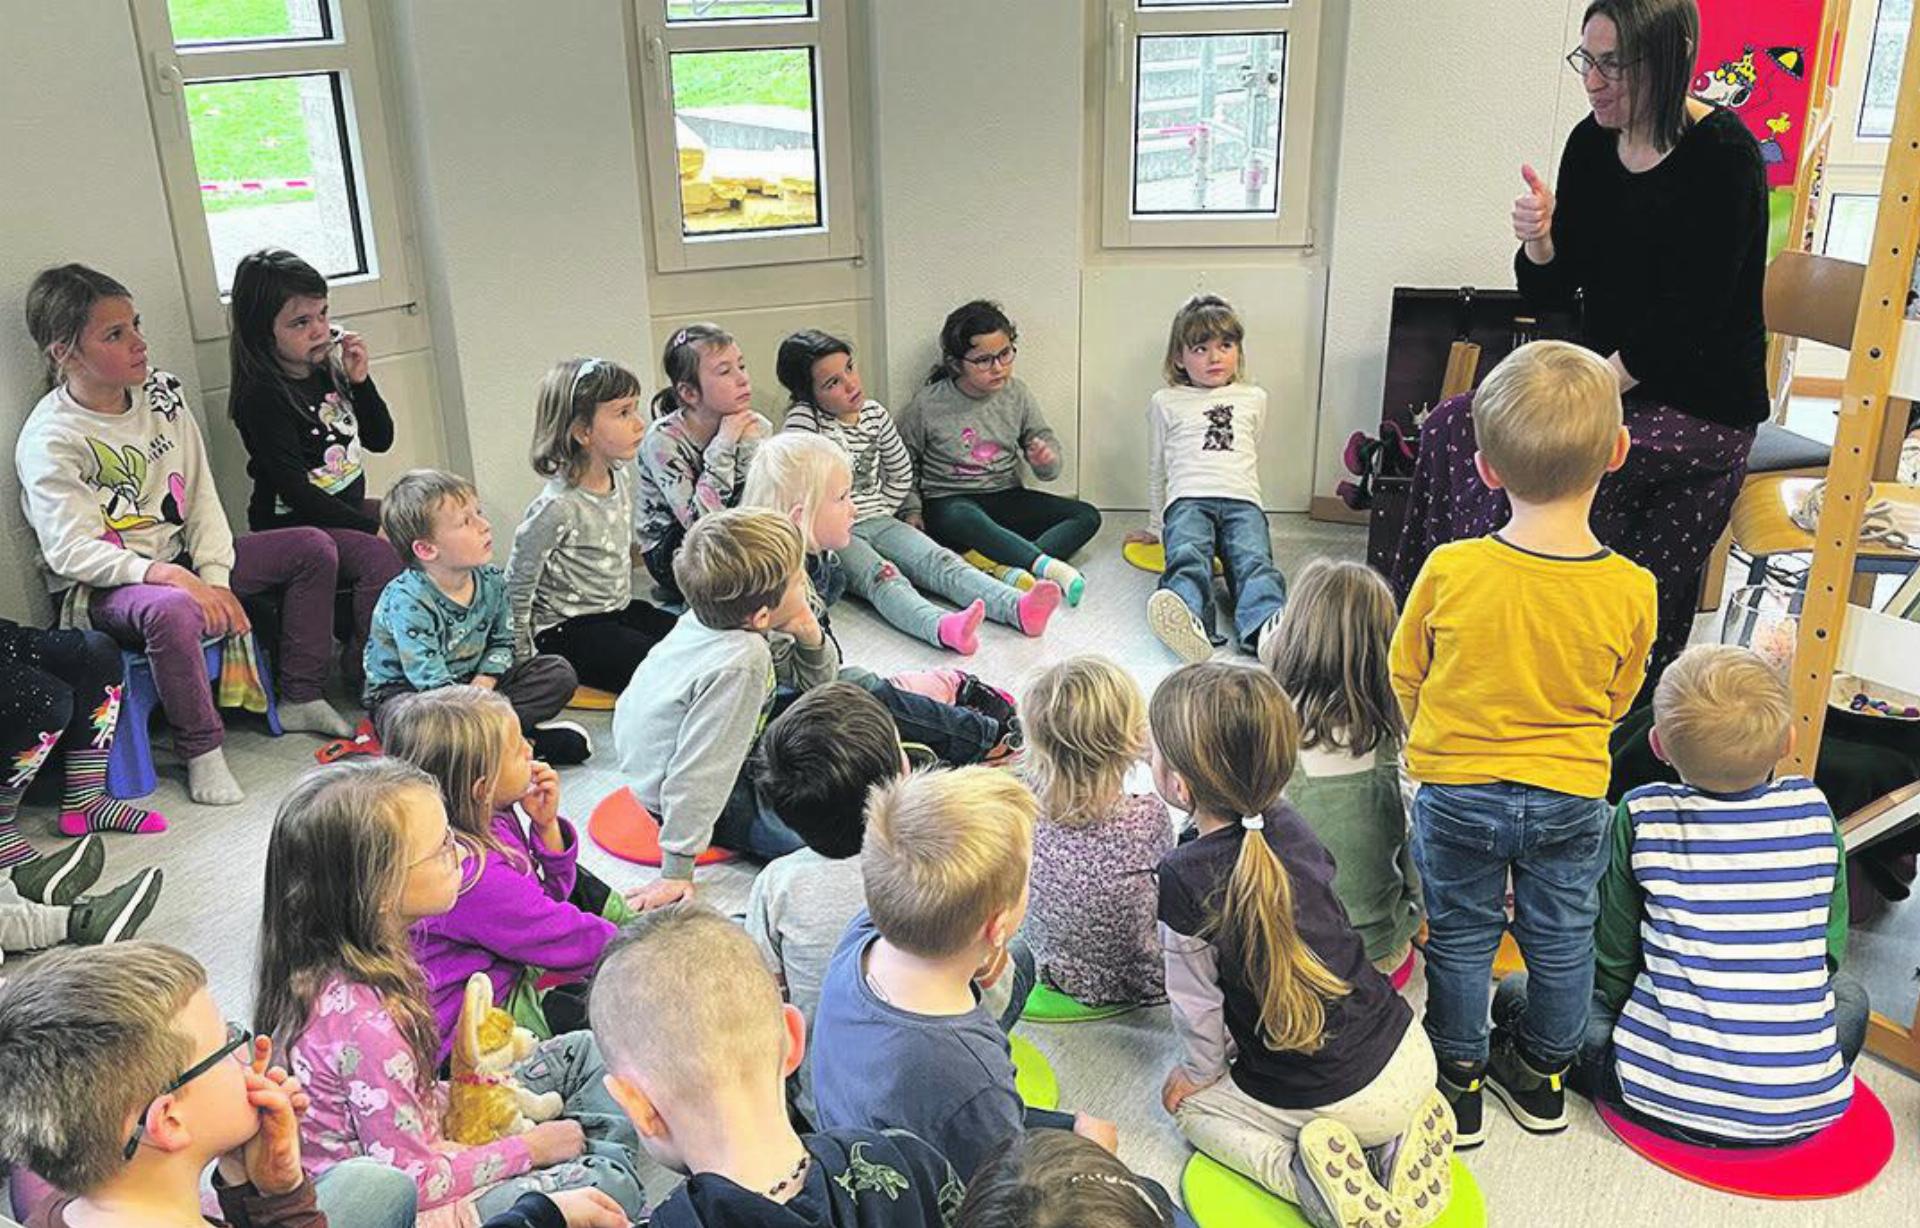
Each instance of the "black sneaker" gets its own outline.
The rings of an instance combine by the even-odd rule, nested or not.
[[[1559,1132],[1567,1128],[1564,1085],[1565,1067],[1552,1071],[1542,1071],[1526,1058],[1516,1038],[1510,1033],[1496,1030],[1492,1038],[1490,1056],[1486,1071],[1487,1087],[1506,1107],[1517,1122],[1528,1131],[1542,1134]]]
[[[584,728],[572,721],[554,720],[536,725],[529,738],[535,757],[553,766],[578,765],[592,755],[592,741]]]
[[[16,866],[11,872],[12,884],[22,899],[35,903],[58,906],[70,905],[97,882],[104,868],[105,853],[103,843],[97,834],[88,834],[54,854],[42,856]]]
[[[1467,1069],[1443,1059],[1439,1065],[1438,1088],[1452,1110],[1455,1121],[1454,1150],[1467,1150],[1481,1145],[1486,1138],[1482,1093],[1486,1066],[1483,1062]]]
[[[68,940],[77,945],[93,945],[110,943],[132,938],[153,909],[163,882],[162,870],[150,868],[105,894],[95,897],[84,897],[72,905],[68,923]]]

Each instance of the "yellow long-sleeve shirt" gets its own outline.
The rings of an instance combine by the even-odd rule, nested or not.
[[[1391,680],[1411,729],[1405,753],[1408,771],[1418,781],[1440,784],[1522,783],[1578,796],[1604,797],[1610,777],[1609,735],[1641,687],[1658,619],[1653,574],[1612,551],[1577,560],[1539,555],[1488,536],[1444,545],[1430,555],[1413,587],[1394,636],[1390,656]]]

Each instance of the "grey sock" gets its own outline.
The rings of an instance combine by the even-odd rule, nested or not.
[[[194,802],[205,805],[234,805],[245,801],[245,795],[226,762],[222,748],[216,748],[187,761],[189,795]]]
[[[336,738],[351,736],[353,725],[322,697],[308,701],[278,704],[277,712],[283,731],[313,733]]]

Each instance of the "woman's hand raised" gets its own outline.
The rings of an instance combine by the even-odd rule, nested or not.
[[[1521,171],[1527,190],[1514,201],[1512,219],[1515,237],[1526,246],[1528,259],[1535,264],[1550,264],[1554,258],[1552,224],[1555,207],[1555,196],[1531,165],[1523,165]]]

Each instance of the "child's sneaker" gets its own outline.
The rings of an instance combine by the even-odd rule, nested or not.
[[[132,938],[154,908],[163,880],[162,871],[157,867],[143,870],[133,878],[101,896],[82,898],[72,905],[68,921],[68,941],[77,945],[98,945]]]
[[[1368,1149],[1368,1157],[1378,1180],[1404,1207],[1408,1216],[1407,1228],[1422,1228],[1438,1217],[1447,1205],[1451,1194],[1451,1160],[1454,1138],[1453,1115],[1443,1094],[1437,1090],[1428,1093],[1411,1117],[1404,1132],[1386,1144]]]
[[[529,738],[536,758],[554,766],[575,765],[583,762],[592,755],[592,741],[584,728],[573,721],[553,720],[536,725]]]
[[[1490,1056],[1486,1071],[1487,1087],[1507,1108],[1516,1121],[1525,1129],[1534,1133],[1554,1133],[1564,1130],[1568,1124],[1565,1103],[1564,1080],[1565,1068],[1544,1073],[1526,1058],[1516,1038],[1509,1032],[1496,1030],[1492,1036]]]
[[[104,868],[105,850],[99,835],[88,834],[60,851],[18,865],[10,872],[14,887],[21,898],[30,902],[58,906],[70,905],[97,882]]]
[[[1407,1228],[1408,1217],[1403,1205],[1384,1188],[1368,1166],[1366,1155],[1351,1128],[1333,1118],[1315,1117],[1300,1132],[1291,1167],[1298,1204],[1306,1219],[1318,1228]]]
[[[1157,589],[1147,600],[1147,617],[1150,630],[1170,650],[1183,661],[1189,663],[1204,662],[1212,657],[1213,647],[1199,620],[1177,594],[1167,589]]]
[[[1439,1065],[1438,1088],[1453,1113],[1455,1135],[1453,1143],[1454,1150],[1467,1150],[1481,1145],[1486,1137],[1482,1094],[1486,1064],[1481,1062],[1468,1069],[1442,1059]]]

